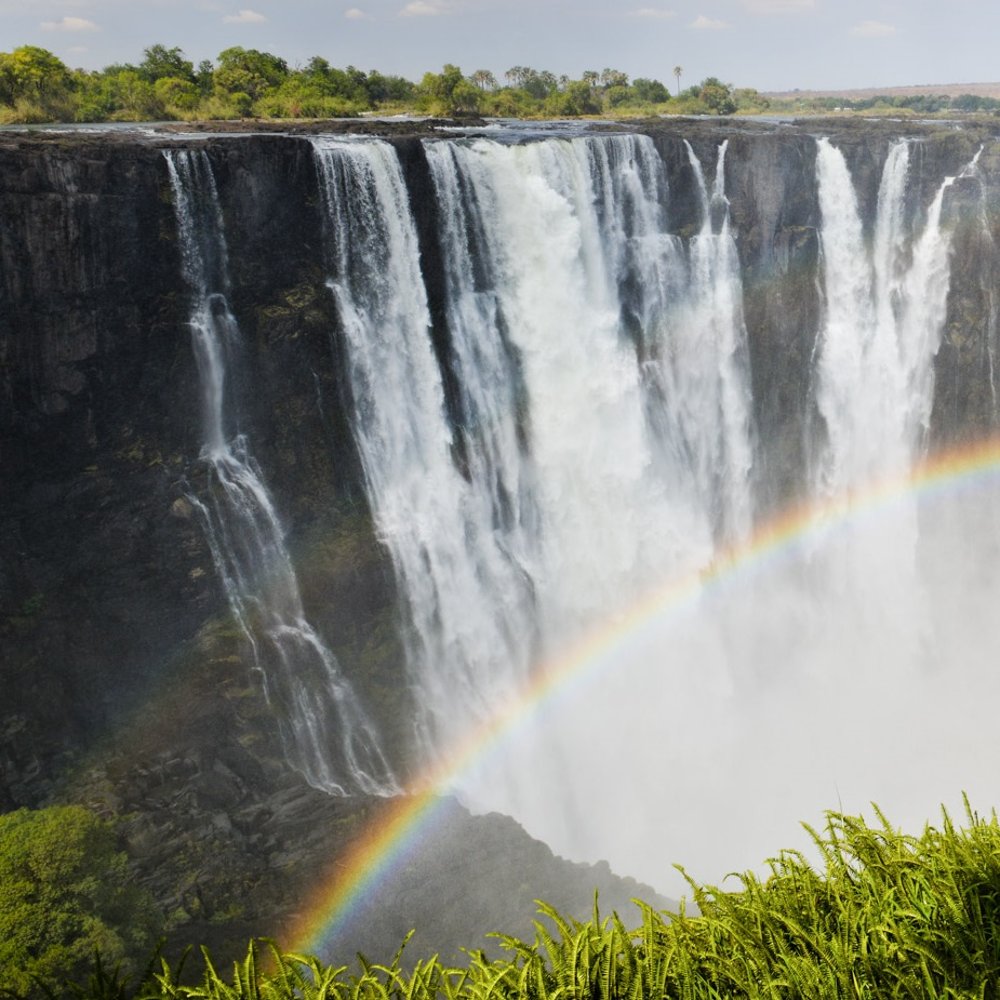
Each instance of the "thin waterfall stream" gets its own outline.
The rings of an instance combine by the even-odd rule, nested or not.
[[[205,151],[165,151],[174,198],[184,275],[192,296],[190,328],[202,389],[204,440],[200,457],[210,471],[207,497],[188,496],[201,516],[216,567],[233,616],[247,642],[273,708],[290,762],[315,786],[336,795],[358,791],[384,796],[400,790],[381,750],[378,736],[331,651],[305,617],[296,576],[275,506],[243,435],[227,385],[227,371],[241,351],[240,329],[227,304],[228,274],[221,211],[210,162]]]

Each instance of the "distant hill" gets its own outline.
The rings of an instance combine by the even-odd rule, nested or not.
[[[799,99],[837,97],[852,100],[863,100],[877,96],[904,97],[926,95],[942,95],[953,97],[968,94],[983,97],[1000,98],[1000,82],[992,83],[964,83],[932,84],[890,87],[878,87],[836,90],[809,90],[801,89],[767,92],[765,96],[777,99]]]

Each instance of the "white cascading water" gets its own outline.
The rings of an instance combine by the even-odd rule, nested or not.
[[[200,457],[209,469],[210,491],[204,500],[188,495],[203,521],[213,558],[233,616],[246,639],[274,710],[290,762],[316,787],[338,795],[359,791],[379,795],[390,795],[400,790],[381,752],[378,736],[334,657],[305,616],[295,574],[275,507],[251,454],[246,437],[238,432],[234,406],[226,391],[227,372],[240,354],[240,330],[227,304],[228,270],[221,211],[210,163],[204,151],[165,150],[173,193],[183,271],[192,295],[190,325],[202,392],[203,444]]]
[[[663,468],[647,414],[646,395],[635,343],[621,329],[630,241],[663,234],[641,230],[661,222],[655,149],[639,136],[599,139],[560,140],[509,146],[483,140],[425,144],[445,228],[450,333],[456,341],[459,392],[469,400],[486,398],[492,385],[463,361],[477,344],[491,343],[506,356],[521,395],[502,417],[507,438],[520,433],[524,445],[504,471],[505,482],[530,484],[530,493],[521,507],[530,513],[513,545],[532,581],[544,655],[595,620],[629,607],[666,573],[702,564],[711,557],[711,510],[687,496],[671,496],[671,484],[689,479],[689,469]],[[472,318],[458,314],[461,303],[474,298],[490,303],[487,311]],[[476,259],[469,254],[466,230],[479,234]],[[481,491],[489,482],[472,479],[471,488]]]
[[[685,706],[711,720],[711,743],[699,743],[698,760],[679,763],[678,802],[696,803],[698,831],[709,835],[674,856],[705,861],[708,877],[719,877],[718,859],[728,850],[733,870],[754,865],[778,844],[795,848],[795,821],[818,822],[825,807],[861,812],[875,800],[893,820],[912,828],[936,819],[940,802],[955,808],[963,788],[977,801],[991,801],[992,765],[984,762],[973,733],[989,731],[988,707],[999,694],[988,652],[998,640],[986,609],[997,594],[993,581],[964,585],[981,549],[990,550],[995,530],[967,530],[985,517],[979,503],[964,508],[959,498],[921,494],[905,489],[905,477],[924,456],[934,395],[934,358],[940,344],[950,281],[950,228],[942,221],[946,195],[957,178],[944,177],[929,205],[913,205],[909,171],[912,143],[899,141],[887,152],[871,227],[865,227],[843,153],[827,140],[818,141],[816,161],[823,311],[814,354],[813,394],[822,429],[815,437],[810,486],[817,510],[838,512],[819,521],[804,543],[780,550],[755,578],[752,598],[740,587],[715,591],[704,629],[722,621],[739,641],[728,646],[739,699],[708,699]],[[738,843],[727,846],[715,831],[726,828],[727,816],[739,821]],[[698,741],[698,729],[680,729]],[[953,517],[961,508],[966,524]]]
[[[699,233],[691,239],[681,294],[677,295],[671,283],[657,282],[675,295],[661,295],[651,300],[644,329],[658,332],[658,364],[653,368],[659,382],[661,407],[682,430],[682,436],[702,502],[713,509],[717,540],[733,544],[750,535],[754,506],[747,486],[752,463],[751,406],[746,332],[742,309],[742,284],[736,246],[730,231],[729,204],[725,194],[725,162],[728,140],[720,145],[711,191],[706,182],[701,164],[689,142],[684,143],[701,198],[702,222]]]
[[[357,436],[377,530],[392,555],[406,608],[409,670],[426,722],[423,735],[431,759],[481,727],[547,658],[626,611],[664,582],[710,564],[714,538],[738,538],[749,526],[750,432],[748,374],[735,249],[730,236],[722,180],[724,149],[700,234],[687,244],[666,232],[666,180],[654,146],[644,137],[612,136],[506,145],[486,140],[424,143],[439,210],[447,317],[460,427],[449,425],[411,215],[399,162],[387,143],[313,140],[329,226],[331,280],[346,343]],[[660,662],[591,690],[585,703],[519,730],[516,748],[459,776],[459,790],[474,807],[509,811],[560,850],[584,857],[616,850],[607,839],[614,825],[619,848],[638,833],[614,823],[611,805],[603,823],[581,824],[591,787],[573,775],[602,775],[657,738],[673,708],[672,665]],[[617,780],[613,798],[637,795],[634,783]],[[720,681],[707,670],[694,686]],[[699,650],[718,641],[700,636]]]
[[[941,225],[942,198],[955,179],[946,177],[917,229],[907,226],[906,197],[911,143],[901,139],[890,148],[883,168],[871,241],[866,240],[851,177],[842,153],[825,138],[817,146],[818,195],[822,217],[821,244],[825,314],[817,342],[815,395],[825,434],[816,462],[815,495],[819,501],[850,501],[851,495],[905,475],[923,455],[934,397],[934,362],[945,317],[950,271],[950,237]],[[870,594],[860,604],[898,648],[911,647],[910,657],[918,655],[927,614],[923,589],[915,571],[919,533],[916,501],[907,504],[884,532],[876,551],[863,539],[844,539],[827,569],[836,576],[834,588],[853,595]]]
[[[417,240],[399,162],[392,147],[382,142],[353,143],[320,138],[313,140],[330,233],[333,290],[346,342],[349,381],[354,403],[354,425],[377,531],[392,556],[409,620],[403,633],[412,682],[423,716],[418,722],[418,739],[429,752],[452,721],[442,707],[458,703],[480,720],[515,692],[526,679],[530,630],[530,593],[515,552],[507,551],[494,529],[491,507],[469,485],[454,462],[455,441],[446,416],[443,384],[429,334],[430,318],[420,269]]]

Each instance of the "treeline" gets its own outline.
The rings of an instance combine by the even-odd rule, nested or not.
[[[467,75],[458,67],[447,63],[439,73],[426,72],[419,83],[374,71],[334,67],[318,55],[297,69],[275,54],[236,46],[222,51],[214,63],[207,59],[196,65],[179,49],[157,44],[145,49],[139,64],[114,64],[99,71],[72,70],[50,51],[28,45],[0,55],[0,123],[85,122],[262,118],[315,118],[348,117],[367,112],[410,112],[452,116],[547,117],[639,113],[727,114],[765,109],[768,103],[755,90],[738,90],[713,77],[673,95],[660,80],[630,77],[619,70],[585,71],[578,80],[518,65],[506,71],[502,81],[482,68]]]
[[[904,96],[878,95],[853,100],[842,97],[816,97],[775,100],[774,105],[777,110],[813,111],[818,112],[839,111],[876,112],[895,111],[905,114],[938,115],[950,112],[967,113],[1000,113],[1000,99],[970,94],[952,96],[941,94],[921,94]]]

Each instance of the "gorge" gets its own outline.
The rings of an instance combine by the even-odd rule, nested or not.
[[[676,896],[684,882],[669,867],[681,861],[700,880],[753,864],[838,800],[862,810],[871,798],[903,822],[928,819],[965,789],[987,809],[995,800],[992,733],[997,542],[995,461],[1000,146],[993,126],[862,122],[651,121],[628,125],[317,128],[310,133],[0,132],[0,808],[78,800],[124,820],[137,873],[179,926],[248,934],[295,922],[316,867],[332,866],[386,800],[429,779],[476,814],[510,815],[557,853],[585,863],[606,859],[616,871]],[[455,832],[438,861],[485,929],[501,924],[494,881],[472,891],[490,860],[467,847],[524,836],[494,819],[498,834],[447,804]],[[370,918],[397,942],[408,928],[384,910]],[[561,876],[587,886],[609,880],[606,865]],[[545,885],[504,886],[529,902]]]

